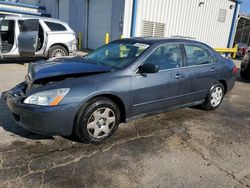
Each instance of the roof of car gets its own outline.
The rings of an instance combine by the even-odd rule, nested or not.
[[[157,37],[135,37],[131,38],[126,38],[117,40],[117,41],[124,40],[128,41],[142,43],[153,44],[169,42],[192,42],[197,43],[204,44],[204,43],[197,41],[193,39],[186,38],[180,37],[173,37],[169,38]]]

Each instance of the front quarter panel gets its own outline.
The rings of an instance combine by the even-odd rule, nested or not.
[[[47,90],[58,88],[70,88],[70,91],[61,102],[60,105],[76,103],[79,103],[79,107],[83,105],[89,100],[94,97],[102,95],[112,95],[118,97],[122,101],[124,105],[126,110],[130,107],[130,76],[122,71],[111,73],[105,73],[97,75],[88,76],[56,82],[38,89]]]

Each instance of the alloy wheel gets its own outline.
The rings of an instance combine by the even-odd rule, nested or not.
[[[210,102],[211,100],[211,104],[213,107],[217,107],[221,102],[223,97],[223,89],[220,87],[215,87],[212,92]]]
[[[106,108],[100,108],[94,111],[89,118],[87,124],[87,130],[90,135],[95,138],[102,138],[108,136],[114,127],[116,119],[115,114],[110,108],[104,107]]]

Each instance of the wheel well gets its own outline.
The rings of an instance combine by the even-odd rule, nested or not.
[[[105,95],[100,95],[93,97],[95,98],[100,97],[104,97],[109,99],[116,103],[119,108],[121,117],[121,122],[124,123],[126,122],[126,113],[125,106],[122,100],[118,97],[114,95],[110,94],[103,94]],[[91,100],[94,98],[90,99]]]
[[[66,45],[62,43],[56,43],[52,45],[48,48],[50,49],[55,46],[59,46],[64,47],[67,51],[69,54],[69,50],[67,46],[68,45]]]
[[[227,91],[227,84],[225,80],[219,80],[219,82],[224,86],[225,94]]]

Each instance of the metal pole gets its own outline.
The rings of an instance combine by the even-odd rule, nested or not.
[[[82,32],[79,32],[78,37],[78,50],[81,50],[82,48]]]
[[[86,31],[86,48],[89,48],[89,2],[90,4],[89,0],[86,1],[87,5],[86,3],[86,10],[87,8],[86,12],[87,14],[86,19],[86,23],[85,27]]]
[[[109,34],[110,33],[106,33],[105,38],[105,44],[108,44],[109,42],[109,37],[110,39]]]

